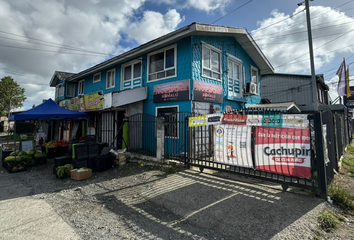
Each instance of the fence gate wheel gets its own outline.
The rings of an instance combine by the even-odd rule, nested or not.
[[[203,172],[204,171],[204,167],[199,166],[201,167],[199,167],[200,172]]]
[[[284,183],[281,185],[284,192],[285,191],[288,189],[289,185],[288,185]]]

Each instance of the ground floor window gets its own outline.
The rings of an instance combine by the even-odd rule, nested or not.
[[[168,137],[178,138],[178,106],[175,106],[171,107],[163,107],[157,108],[157,117],[164,117],[165,121],[165,136]]]

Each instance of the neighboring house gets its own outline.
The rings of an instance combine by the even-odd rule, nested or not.
[[[273,73],[273,68],[246,29],[197,23],[193,23],[187,26],[151,41],[120,55],[73,75],[68,74],[64,75],[60,72],[55,72],[50,85],[58,89],[55,100],[61,105],[73,110],[85,111],[90,114],[89,128],[99,130],[102,134],[101,139],[108,142],[112,141],[123,118],[138,113],[149,114],[155,116],[176,117],[178,112],[195,112],[204,113],[222,112],[228,109],[241,109],[248,105],[261,103],[261,75]],[[170,137],[178,137],[176,130]]]
[[[262,98],[268,100],[272,103],[278,103],[293,102],[299,107],[301,111],[309,111],[313,110],[312,103],[312,94],[311,75],[285,74],[273,73],[275,74],[268,74],[262,75]],[[316,75],[317,91],[317,98],[319,106],[329,104],[328,87],[325,83],[324,79],[322,74],[320,75]]]

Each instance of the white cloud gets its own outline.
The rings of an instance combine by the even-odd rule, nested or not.
[[[276,10],[271,13],[271,17],[258,22],[259,28],[251,32],[253,37],[272,64],[276,72],[292,72],[309,73],[310,69],[308,49],[306,15],[304,11],[288,19],[289,16]],[[354,23],[354,19],[345,15],[345,13],[334,10],[328,7],[318,6],[310,6],[313,44],[315,59],[315,67],[318,69],[331,62],[338,53],[349,52],[354,52],[354,47],[352,39],[354,38],[354,31],[350,32]],[[300,6],[295,10],[294,14],[303,10],[304,6]],[[266,27],[275,24],[268,28]]]
[[[225,8],[231,1],[232,0],[202,0],[204,1],[196,0],[188,0],[186,5],[189,7],[190,7],[203,11],[209,12],[217,10],[223,12]]]
[[[140,44],[142,44],[175,30],[178,25],[183,21],[184,21],[184,17],[181,17],[179,13],[175,9],[171,9],[164,15],[158,12],[150,11],[145,11],[141,20],[130,24],[131,25],[127,27],[126,32],[129,37],[134,39]]]

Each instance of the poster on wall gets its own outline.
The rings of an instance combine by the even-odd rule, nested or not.
[[[154,86],[153,94],[154,92],[153,101],[155,103],[167,102],[172,101],[178,101],[189,100],[190,86],[190,81],[188,78],[187,80],[183,80],[161,84],[158,84]]]
[[[284,128],[264,127],[256,127],[255,138],[255,159],[256,169],[263,171],[272,172],[285,175],[306,178],[311,178],[311,160],[310,137],[310,133],[309,129]]]
[[[253,164],[251,150],[251,127],[247,126],[235,125],[227,125],[224,124],[220,125],[216,125],[214,129],[214,161],[220,163],[236,166],[242,167],[253,168]]]
[[[283,116],[282,127],[291,128],[308,128],[309,126],[309,122],[306,114],[283,114]]]
[[[95,93],[84,95],[84,106],[81,107],[84,108],[80,111],[86,112],[86,111],[103,109],[103,97],[102,92],[97,92]]]
[[[193,80],[193,100],[198,101],[205,102],[218,103],[223,103],[222,87],[221,85],[211,84],[213,83],[208,83],[203,81]]]

